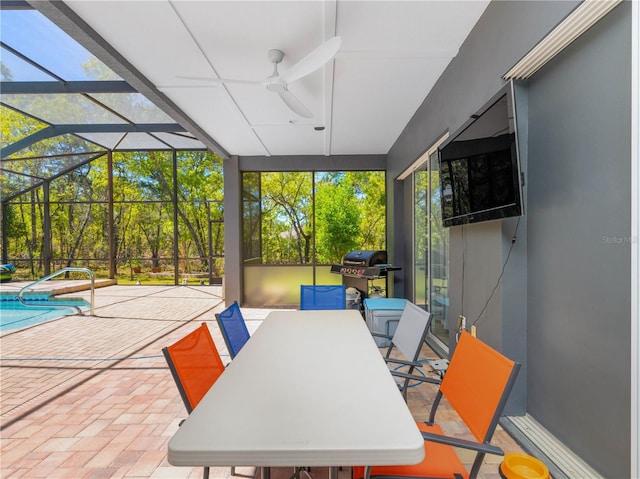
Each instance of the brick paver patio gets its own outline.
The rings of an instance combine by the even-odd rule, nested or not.
[[[2,431],[0,437],[0,478],[91,479],[98,478],[201,478],[202,468],[174,468],[166,462],[167,442],[187,414],[161,352],[162,347],[175,341],[203,322],[207,323],[224,360],[228,361],[227,352],[213,315],[224,308],[220,286],[110,286],[96,290],[96,316],[72,316],[16,331],[0,333],[0,415]],[[425,385],[410,390],[409,404],[417,420],[425,420],[434,391],[433,386]],[[242,308],[251,332],[258,327],[269,310]],[[501,428],[494,441],[508,452],[521,450]],[[501,458],[488,458],[493,463],[482,470],[483,479],[498,479],[497,465]],[[448,432],[464,435],[459,423],[452,419],[444,421]],[[211,478],[228,478],[230,468],[211,468]],[[290,470],[272,472],[273,479],[286,478]],[[252,468],[238,468],[238,472],[248,475],[255,473]],[[313,479],[323,479],[325,471],[315,471]],[[70,295],[89,298],[88,291]]]

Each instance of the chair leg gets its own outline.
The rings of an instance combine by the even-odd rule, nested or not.
[[[242,477],[252,479],[256,478],[255,477],[255,472],[254,475],[250,475],[241,473],[238,473],[237,470],[236,466],[232,466],[231,469],[231,476]],[[269,469],[267,468],[261,468],[264,469]]]
[[[203,479],[209,479],[209,467],[204,467],[203,475]]]
[[[307,467],[295,467],[292,475],[289,479],[304,479],[301,477],[303,473],[306,477],[306,479],[313,479],[313,478],[309,471],[311,469]]]

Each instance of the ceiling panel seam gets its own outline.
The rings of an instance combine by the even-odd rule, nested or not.
[[[333,119],[334,82],[335,70],[335,57],[327,65],[325,69],[324,82],[325,93],[324,100],[324,108],[325,112],[324,119],[324,149],[325,156],[330,156],[332,151]],[[325,40],[333,37],[337,35],[337,0],[324,3],[324,28]]]
[[[169,1],[170,4],[174,12],[187,32],[201,54],[217,78],[221,78],[221,76],[216,69],[211,59],[206,54],[202,46],[198,41],[195,35],[188,26],[180,14],[173,1]],[[226,96],[233,104],[236,110],[246,123],[250,130],[264,149],[267,156],[271,156],[268,149],[239,105],[225,83],[221,82],[220,85]]]

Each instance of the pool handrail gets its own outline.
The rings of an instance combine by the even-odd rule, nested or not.
[[[67,272],[83,272],[89,274],[91,282],[90,295],[90,312],[91,316],[95,316],[94,306],[95,292],[95,280],[93,271],[87,268],[69,267],[65,267],[26,286],[21,289],[18,294],[18,299],[21,304],[28,306],[41,306],[31,303],[26,303],[23,298],[23,293],[31,289],[37,285],[48,280]],[[53,307],[66,307],[64,308],[72,307],[78,310],[79,314],[83,315],[82,310],[78,306],[66,304],[64,305],[53,305]],[[47,307],[51,307],[52,303],[48,303]]]

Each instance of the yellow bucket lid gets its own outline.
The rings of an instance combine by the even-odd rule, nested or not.
[[[549,471],[545,464],[536,458],[523,453],[507,453],[500,467],[500,471],[505,479],[549,479]]]

